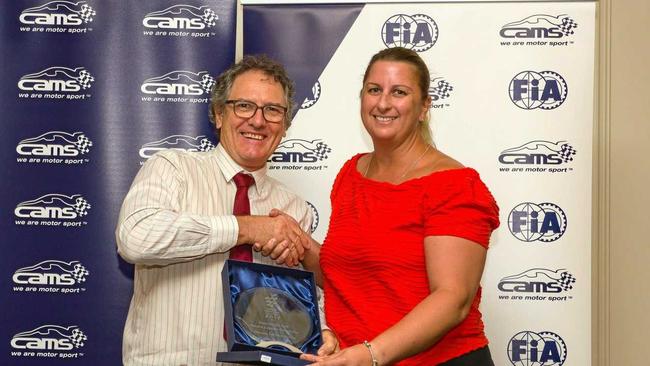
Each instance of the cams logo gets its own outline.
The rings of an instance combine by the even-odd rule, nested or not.
[[[17,219],[14,224],[22,226],[52,226],[75,227],[80,227],[88,223],[80,219],[87,216],[91,206],[85,198],[78,194],[70,196],[55,193],[53,194],[48,194],[32,200],[21,202],[15,208],[14,213]]]
[[[514,76],[509,85],[509,94],[513,103],[520,108],[530,110],[538,108],[546,110],[554,109],[558,107],[566,100],[568,92],[568,87],[566,82],[561,75],[553,71],[543,71],[539,72],[531,71],[523,71]]]
[[[503,172],[540,172],[559,173],[573,171],[572,167],[560,167],[560,165],[565,165],[573,161],[577,151],[574,147],[565,141],[560,141],[554,142],[542,140],[533,140],[522,145],[504,150],[499,155],[498,160],[502,165],[499,169]]]
[[[518,274],[504,277],[498,282],[498,288],[503,294],[499,295],[499,300],[552,301],[567,301],[574,297],[566,295],[561,296],[561,292],[566,292],[572,289],[577,279],[569,272],[565,269],[554,270],[543,268],[533,268]]]
[[[91,94],[85,94],[86,90],[91,88],[95,79],[84,67],[80,67],[72,69],[67,67],[53,66],[42,71],[22,76],[18,82],[19,94],[19,98],[64,100],[62,99],[73,100],[86,99],[91,97]]]
[[[85,1],[71,2],[73,1],[51,1],[42,5],[25,9],[20,13],[19,20],[22,25],[19,30],[23,32],[72,33],[86,33],[93,30],[86,26],[93,21],[96,11]]]
[[[382,40],[388,48],[399,47],[404,47],[418,52],[422,52],[427,50],[434,46],[438,38],[439,31],[436,22],[430,17],[424,14],[416,14],[412,15],[398,14],[391,17],[383,24],[381,32]]]
[[[556,16],[541,14],[536,14],[517,21],[506,24],[502,27],[499,33],[502,38],[507,39],[501,42],[501,45],[506,46],[514,45],[523,46],[549,46],[553,47],[560,46],[565,46],[574,42],[566,40],[559,40],[574,34],[578,25],[575,20],[564,14]]]
[[[12,277],[14,283],[13,292],[20,292],[59,293],[65,294],[78,293],[87,290],[80,285],[85,282],[89,272],[79,261],[64,262],[57,260],[46,260],[31,266],[20,268],[15,271]]]
[[[157,141],[147,143],[143,144],[139,151],[139,156],[143,159],[148,159],[158,152],[164,150],[180,150],[196,152],[197,151],[209,151],[216,147],[207,136],[202,135],[194,137],[183,135],[172,135]]]
[[[145,28],[144,35],[159,36],[169,36],[184,37],[188,36],[195,37],[207,37],[215,35],[217,33],[208,31],[202,32],[216,26],[216,23],[219,18],[215,11],[206,6],[197,7],[183,4],[178,4],[159,11],[150,12],[143,18],[142,23]]]
[[[449,98],[451,95],[451,93],[454,89],[450,82],[441,77],[435,77],[430,80],[429,95],[432,101],[431,108],[441,108],[448,107],[450,103],[444,103],[443,100]]]
[[[77,351],[85,345],[87,337],[79,327],[74,325],[66,327],[57,325],[43,325],[32,330],[21,332],[14,335],[10,342],[12,349],[11,356],[18,357],[69,358],[76,358],[83,357],[85,353],[68,351]]]
[[[311,90],[311,95],[305,98],[305,99],[301,105],[300,109],[305,109],[309,108],[315,104],[319,100],[321,93],[321,85],[319,81],[317,80]]]
[[[319,139],[314,140],[292,139],[281,142],[276,150],[267,161],[271,163],[268,169],[295,170],[305,170],[305,171],[326,169],[328,166],[320,163],[328,158],[328,154],[333,150],[325,143]]]
[[[89,152],[93,145],[92,141],[82,132],[69,133],[61,131],[51,131],[38,136],[21,140],[16,147],[16,151],[19,156],[16,161],[20,163],[55,164],[63,164],[70,165],[87,163],[90,159],[81,157]]]
[[[319,223],[319,215],[318,211],[315,206],[311,202],[307,201],[306,202],[311,210],[312,216],[312,225],[311,223],[310,233],[314,233],[318,227]]]
[[[558,334],[548,331],[537,332],[529,331],[523,331],[514,335],[508,343],[507,350],[509,361],[515,366],[559,366],[563,365],[567,357],[567,347],[565,342]]]
[[[539,241],[544,242],[552,242],[557,240],[565,233],[567,226],[567,219],[563,210],[556,204],[546,202],[538,204],[527,202],[518,205],[511,210],[508,219],[508,223],[511,234],[519,240],[527,242]]]
[[[142,96],[142,101],[147,102],[178,102],[207,103],[209,98],[203,96],[210,93],[210,91],[215,82],[214,78],[209,75],[207,71],[201,71],[198,73],[188,71],[179,70],[170,72],[162,76],[146,79],[141,86],[140,91],[148,96]]]

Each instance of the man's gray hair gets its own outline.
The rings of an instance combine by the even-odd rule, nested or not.
[[[281,64],[265,55],[247,55],[224,71],[217,79],[211,91],[211,100],[209,110],[209,115],[210,121],[214,124],[218,136],[220,131],[216,126],[216,113],[221,113],[225,107],[226,100],[227,100],[235,80],[238,76],[248,71],[254,70],[258,70],[274,78],[275,81],[281,84],[287,104],[287,111],[284,122],[286,130],[290,127],[293,114],[294,103],[293,99],[295,92],[294,86],[285,69]]]

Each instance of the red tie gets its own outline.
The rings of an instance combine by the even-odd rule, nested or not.
[[[233,213],[235,215],[250,215],[250,205],[248,195],[248,189],[254,182],[254,178],[247,174],[241,172],[236,174],[233,178],[237,188],[234,202]],[[230,259],[233,259],[250,262],[252,261],[252,246],[249,244],[244,244],[233,247],[230,251]]]

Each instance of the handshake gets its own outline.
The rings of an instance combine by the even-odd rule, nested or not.
[[[252,249],[274,260],[278,265],[297,266],[304,259],[306,254],[312,246],[313,239],[306,233],[302,229],[295,219],[283,212],[277,209],[272,209],[268,216],[237,216],[240,230],[237,245],[244,244],[252,244]]]

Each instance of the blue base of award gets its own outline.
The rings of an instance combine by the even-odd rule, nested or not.
[[[296,366],[304,366],[311,363],[308,361],[302,360],[296,357],[265,351],[237,351],[233,352],[218,352],[216,360],[220,362],[241,363],[239,364],[259,365]]]

